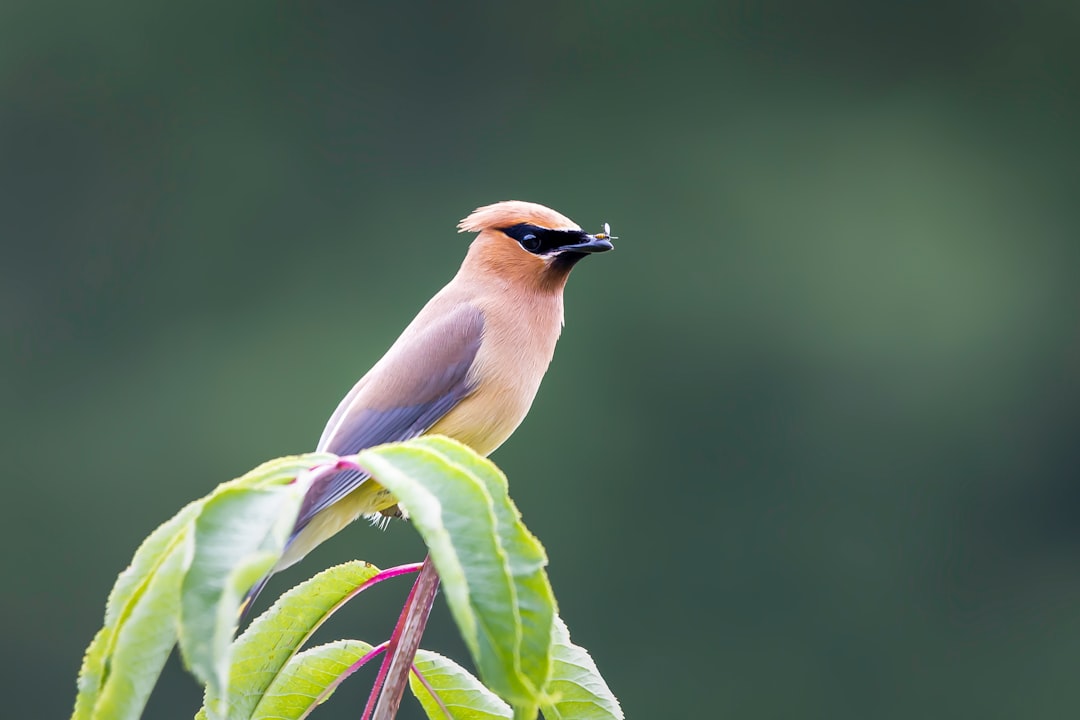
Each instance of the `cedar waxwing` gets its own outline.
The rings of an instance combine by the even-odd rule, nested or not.
[[[453,437],[485,457],[502,444],[526,416],[552,357],[563,323],[563,289],[572,267],[586,255],[613,249],[608,230],[591,236],[563,215],[538,204],[508,200],[479,208],[458,224],[459,232],[478,232],[456,276],[428,302],[381,359],[363,376],[339,404],[323,431],[316,450],[347,456],[376,445],[437,433]],[[347,470],[318,478],[308,490],[283,555],[273,572],[289,567],[362,514],[374,519],[395,513],[396,498],[362,472]],[[245,608],[267,581],[265,577],[249,594]]]

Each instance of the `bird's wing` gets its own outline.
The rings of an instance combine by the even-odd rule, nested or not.
[[[469,372],[480,346],[484,321],[480,309],[463,303],[439,320],[403,339],[358,385],[333,415],[320,442],[319,450],[342,455],[349,455],[380,444],[410,439],[424,433],[473,390]],[[369,476],[358,471],[342,471],[317,480],[306,493],[293,533],[294,537],[317,514],[355,490]]]

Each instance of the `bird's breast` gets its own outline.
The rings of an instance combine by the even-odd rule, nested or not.
[[[510,436],[528,413],[544,375],[551,361],[562,326],[562,295],[553,298],[532,299],[526,303],[485,303],[483,340],[470,373],[472,383],[475,389],[433,427],[428,432],[444,434],[468,445],[482,455],[490,454]]]

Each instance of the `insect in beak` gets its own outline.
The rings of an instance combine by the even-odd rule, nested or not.
[[[610,234],[610,226],[608,222],[603,223],[603,228],[602,232],[596,234],[595,237],[598,239],[614,240],[619,238]]]

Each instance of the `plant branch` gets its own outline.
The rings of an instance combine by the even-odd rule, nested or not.
[[[439,582],[438,575],[429,555],[425,560],[390,642],[380,673],[385,669],[385,682],[372,720],[392,720],[396,716],[412,665],[431,611]]]
[[[393,631],[390,639],[383,643],[388,651],[384,657],[361,716],[361,720],[370,720],[373,711],[389,669],[390,662],[396,650],[400,636],[403,630],[406,618],[415,598],[420,578],[418,577],[410,591],[405,604]]]

